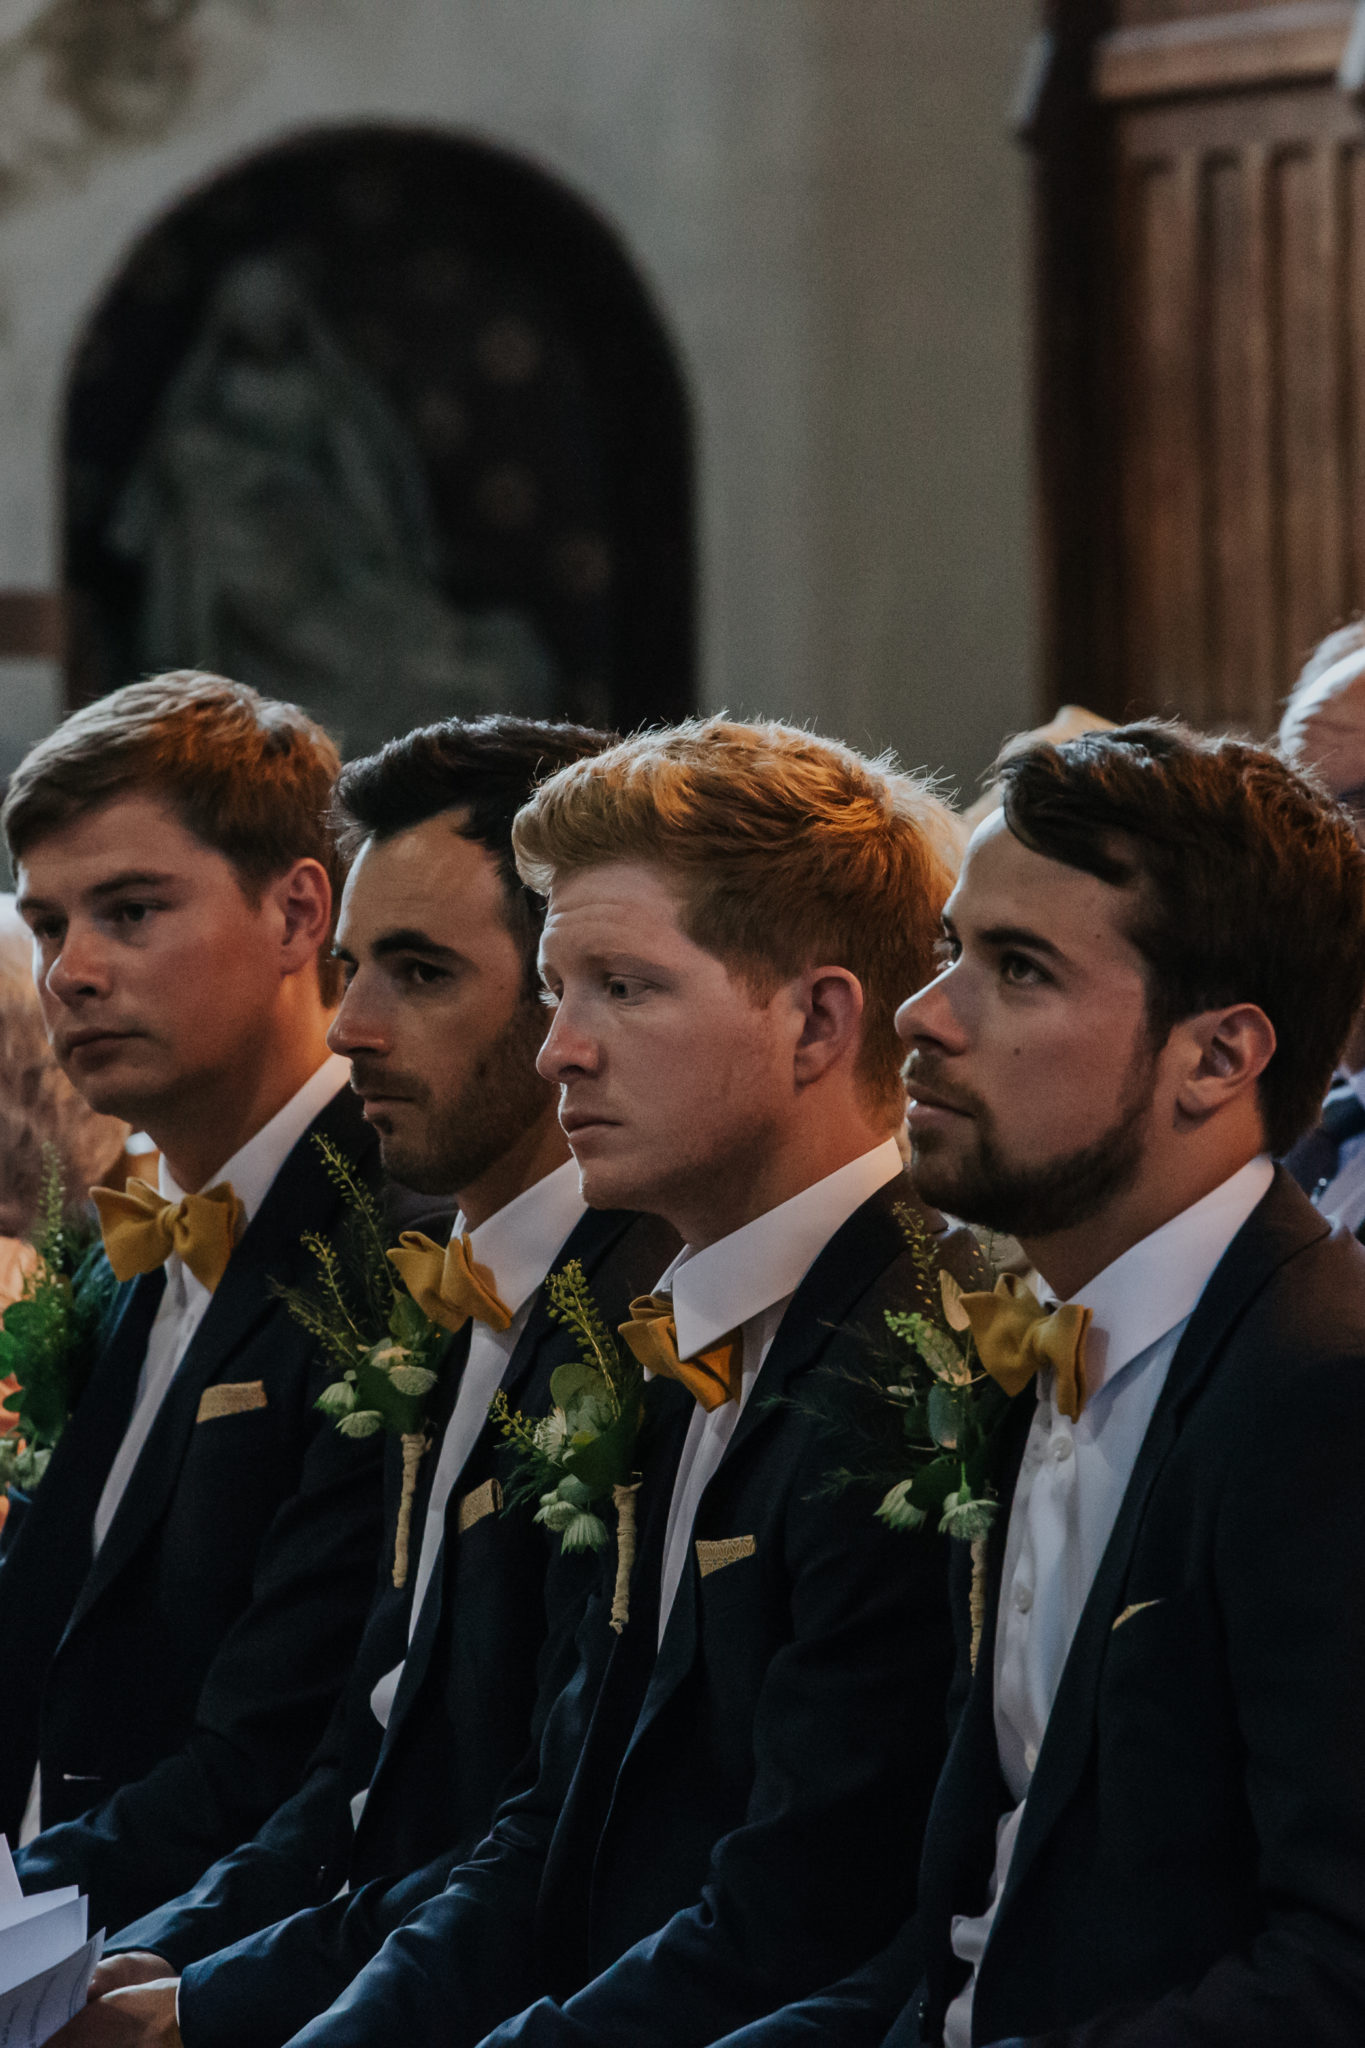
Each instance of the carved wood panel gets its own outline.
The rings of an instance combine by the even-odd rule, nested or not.
[[[1326,87],[1130,110],[1119,121],[1117,347],[1121,390],[1121,687],[1124,701],[1147,708],[1177,708],[1198,722],[1272,727],[1278,702],[1311,644],[1365,599],[1365,122],[1342,97]]]
[[[1064,403],[1067,378],[1091,427],[1084,477],[1074,459],[1065,477],[1044,467],[1044,579],[1050,578],[1050,694],[1090,702],[1116,716],[1174,710],[1204,725],[1271,730],[1296,669],[1315,640],[1365,604],[1365,117],[1336,81],[1355,11],[1331,0],[1251,8],[1172,0],[1124,0],[1090,44],[1087,119],[1042,140],[1042,198],[1059,176],[1058,154],[1088,132],[1094,189],[1084,295],[1071,330],[1071,358],[1048,360],[1048,334],[1066,333],[1044,290],[1042,431]],[[1082,631],[1065,623],[1073,601]],[[1067,573],[1057,536],[1071,547]]]

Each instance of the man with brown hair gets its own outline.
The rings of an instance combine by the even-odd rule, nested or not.
[[[550,899],[540,961],[553,1016],[539,1068],[561,1087],[561,1116],[591,1205],[640,1207],[669,1221],[687,1244],[622,1332],[649,1368],[628,1621],[619,1636],[609,1624],[617,1560],[608,1564],[578,1632],[576,1669],[550,1705],[537,1761],[442,1893],[406,1915],[396,1895],[389,1938],[340,1999],[292,2038],[298,2047],[434,2039],[458,2048],[481,2040],[695,2048],[861,1961],[911,1905],[919,1833],[944,1743],[949,1643],[942,1544],[893,1536],[872,1514],[875,1497],[821,1491],[829,1447],[798,1399],[813,1372],[856,1368],[884,1332],[883,1311],[922,1305],[925,1287],[902,1226],[913,1201],[894,1141],[903,1110],[892,1009],[907,981],[929,973],[938,910],[951,878],[954,825],[921,784],[793,728],[712,721],[630,741],[548,778],[516,824],[519,868]],[[246,1956],[217,1958],[215,1995],[192,2046],[282,2040]],[[970,1278],[970,1248],[957,1239],[940,1248]]]
[[[1061,1308],[970,1304],[986,1364],[1019,1371],[997,1482],[1003,1507],[988,1541],[985,1631],[925,1838],[919,1918],[928,1982],[894,2027],[889,2043],[1065,2048],[1353,2048],[1365,2035],[1365,1765],[1357,1706],[1365,1679],[1365,1255],[1272,1164],[1310,1121],[1365,986],[1365,861],[1342,815],[1262,748],[1138,723],[1059,746],[1034,746],[1002,766],[1002,809],[977,830],[946,913],[944,971],[903,1007],[916,1176],[927,1197],[1018,1237]]]
[[[60,1065],[90,1105],[148,1132],[161,1152],[159,1187],[96,1194],[117,1291],[80,1397],[0,1572],[0,1639],[4,1644],[0,1828],[26,1844],[17,1861],[27,1886],[81,1884],[97,1921],[119,1926],[243,1837],[295,1786],[347,1672],[372,1589],[380,1516],[378,1446],[347,1443],[312,1405],[323,1381],[313,1346],[274,1293],[308,1274],[301,1234],[336,1229],[340,1205],[313,1138],[328,1137],[377,1186],[379,1148],[325,1043],[335,968],[319,959],[330,937],[336,857],[326,814],[338,760],[328,737],[300,711],[221,678],[183,672],[130,686],[77,712],[32,751],[14,774],[2,813],[47,1030]]]

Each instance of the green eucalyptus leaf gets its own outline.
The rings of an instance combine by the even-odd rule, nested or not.
[[[961,1425],[961,1402],[952,1389],[940,1383],[931,1387],[927,1402],[927,1418],[929,1430],[935,1442],[944,1449],[953,1450],[958,1448]]]
[[[587,1395],[609,1402],[609,1391],[601,1374],[580,1358],[559,1365],[550,1376],[550,1393],[554,1404],[568,1411],[577,1398]]]

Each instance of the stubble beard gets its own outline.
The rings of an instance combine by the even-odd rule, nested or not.
[[[420,1127],[413,1135],[380,1132],[381,1159],[391,1177],[417,1193],[440,1195],[471,1187],[544,1115],[554,1093],[535,1071],[535,1059],[545,1036],[547,1013],[538,1001],[524,1001],[469,1074],[455,1100],[438,1103],[429,1090],[418,1106],[423,1113]]]
[[[974,1108],[975,1149],[964,1159],[937,1158],[917,1141],[913,1147],[912,1174],[918,1192],[926,1202],[968,1222],[1027,1241],[1074,1229],[1091,1219],[1134,1182],[1144,1156],[1156,1053],[1145,1044],[1137,1050],[1125,1076],[1116,1118],[1100,1137],[1072,1152],[1036,1164],[1007,1158],[1000,1146],[992,1118],[982,1105]]]

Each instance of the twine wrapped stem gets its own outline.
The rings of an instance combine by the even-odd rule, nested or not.
[[[972,1672],[975,1672],[986,1612],[987,1572],[987,1539],[978,1537],[971,1542],[971,1558],[972,1572],[969,1601],[970,1629],[970,1661]]]
[[[618,1559],[610,1622],[612,1629],[620,1636],[629,1620],[629,1588],[636,1548],[636,1498],[641,1481],[628,1485],[617,1484],[613,1488],[613,1502],[617,1513]]]
[[[423,1433],[403,1433],[400,1440],[402,1449],[402,1484],[397,1522],[393,1574],[393,1585],[400,1590],[405,1586],[408,1573],[411,1523],[419,1465],[426,1448],[427,1439]]]

